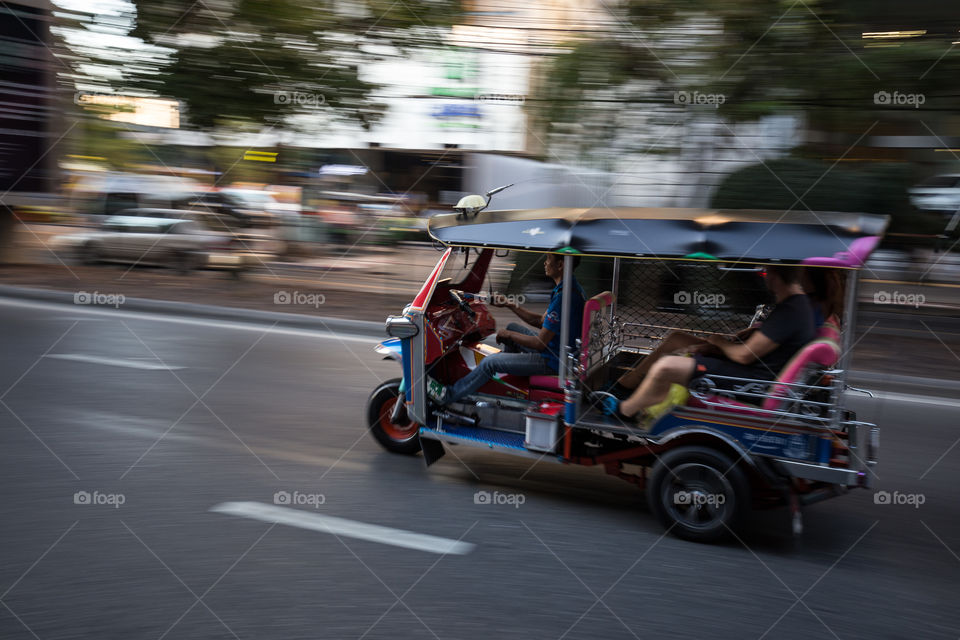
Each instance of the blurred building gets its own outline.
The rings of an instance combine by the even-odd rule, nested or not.
[[[45,0],[17,0],[0,3],[0,87],[3,99],[0,103],[0,193],[4,193],[3,204],[9,206],[54,189],[56,161],[49,150],[62,132],[55,116],[54,61],[50,49],[50,25],[52,5]]]
[[[0,261],[4,261],[15,222],[15,211],[30,207],[36,208],[50,206],[51,196],[58,187],[57,158],[53,148],[66,132],[62,118],[57,118],[54,61],[50,48],[50,25],[52,6],[45,0],[13,0],[0,3],[0,95],[4,96],[0,102],[0,214]]]

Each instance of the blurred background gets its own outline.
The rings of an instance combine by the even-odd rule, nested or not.
[[[4,364],[0,371],[0,638],[531,638],[957,638],[960,535],[960,97],[960,10],[953,0],[0,0],[0,311]],[[510,183],[490,208],[637,206],[864,212],[891,216],[890,232],[863,272],[851,383],[878,394],[848,393],[852,409],[884,430],[878,488],[914,502],[885,504],[867,490],[811,507],[803,536],[795,538],[785,510],[757,515],[741,540],[708,548],[665,536],[630,485],[598,472],[459,448],[425,473],[422,462],[384,453],[366,433],[368,394],[399,370],[372,349],[382,338],[383,319],[408,305],[439,256],[425,229],[430,216],[449,212],[460,197]],[[216,513],[224,501],[263,501],[298,493],[336,517],[477,544],[471,555],[449,557]],[[552,289],[535,255],[497,255],[487,288],[540,310]],[[479,490],[524,497],[523,507],[480,504]],[[594,291],[609,275],[586,259],[577,274]],[[755,292],[742,285],[732,301],[753,306]],[[650,299],[675,301],[676,290],[649,288]],[[447,267],[463,270],[470,253],[454,255]],[[499,327],[516,318],[500,308]]]
[[[954,80],[960,65],[960,18],[948,3],[845,0],[810,2],[703,1],[448,1],[171,0],[16,0],[0,7],[4,99],[0,105],[0,209],[4,263],[52,263],[78,258],[77,242],[48,242],[56,224],[97,228],[117,213],[169,217],[193,210],[195,224],[256,255],[256,262],[300,262],[346,250],[425,241],[424,220],[468,194],[513,181],[519,185],[497,197],[496,207],[627,205],[870,212],[892,215],[891,235],[875,261],[878,278],[950,281],[960,270],[955,250],[960,204],[960,105]]]

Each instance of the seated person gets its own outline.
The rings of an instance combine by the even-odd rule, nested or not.
[[[682,355],[698,353],[704,356],[722,356],[722,352],[710,344],[707,339],[682,331],[671,331],[661,340],[660,344],[636,365],[617,379],[610,391],[620,397],[624,397],[637,388],[654,364],[662,357],[668,355]],[[804,268],[801,281],[803,289],[810,300],[814,318],[815,327],[820,327],[828,317],[841,315],[843,302],[843,283],[835,269],[813,268]],[[758,322],[734,334],[737,340],[743,342],[762,324]]]
[[[504,351],[486,357],[466,376],[452,385],[443,389],[439,396],[434,398],[441,406],[456,401],[475,392],[497,373],[525,376],[556,374],[559,367],[563,279],[563,256],[558,254],[548,254],[544,262],[544,273],[555,282],[547,311],[541,316],[511,302],[495,305],[510,308],[518,317],[540,330],[535,332],[514,322],[497,332],[497,341],[505,344]],[[563,320],[569,328],[569,350],[580,336],[585,297],[579,284],[574,278],[568,317]],[[574,256],[574,269],[579,263],[579,256]]]
[[[606,397],[605,410],[627,419],[664,400],[672,383],[687,385],[692,378],[705,374],[773,380],[796,352],[815,338],[814,316],[809,298],[805,295],[801,284],[802,267],[772,266],[767,269],[767,286],[775,295],[776,305],[765,321],[742,342],[733,341],[720,336],[712,336],[703,343],[687,347],[694,352],[693,357],[664,355],[653,362],[638,389],[622,402],[617,402],[613,396]],[[707,349],[715,350],[716,355],[708,355]]]
[[[828,319],[832,317],[839,319],[842,315],[845,286],[840,274],[836,269],[816,267],[804,269],[803,287],[812,302],[816,325],[818,328]]]

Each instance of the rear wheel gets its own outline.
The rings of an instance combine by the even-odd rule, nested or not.
[[[739,466],[723,453],[709,447],[688,446],[676,448],[665,453],[653,468],[647,487],[647,499],[649,506],[664,526],[671,528],[671,532],[681,538],[702,542],[711,542],[725,537],[741,523],[749,507],[750,493],[747,478]]]
[[[421,449],[419,438],[419,424],[409,421],[405,411],[401,411],[402,417],[402,424],[394,423],[391,418],[397,403],[403,401],[400,392],[400,378],[384,382],[372,392],[367,404],[367,423],[374,438],[387,450],[396,453],[411,455],[418,453]]]

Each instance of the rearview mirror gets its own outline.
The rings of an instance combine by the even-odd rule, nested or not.
[[[475,216],[487,206],[488,202],[483,196],[474,194],[462,197],[454,208],[460,215],[467,216]]]

